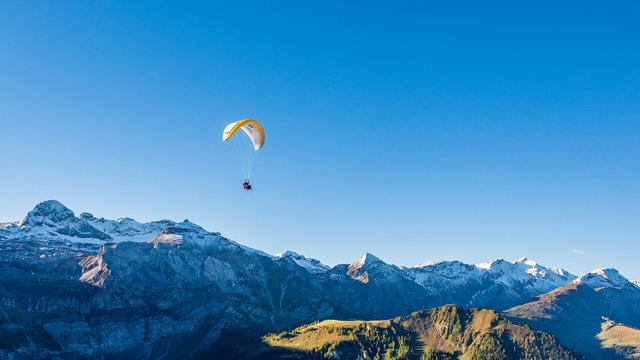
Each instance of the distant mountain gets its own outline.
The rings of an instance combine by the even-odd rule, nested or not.
[[[21,222],[7,223],[0,227],[0,240],[33,240],[40,241],[44,240],[57,241],[80,244],[103,244],[109,242],[116,242],[131,241],[138,242],[143,241],[147,242],[167,227],[176,224],[172,221],[165,220],[142,224],[132,219],[126,218],[115,220],[106,220],[102,218],[95,218],[91,213],[83,213],[78,217],[69,209],[59,202],[54,200],[50,200],[38,204]]]
[[[330,267],[292,251],[275,256],[244,246],[190,222],[161,221],[141,223],[129,218],[110,220],[83,213],[78,216],[56,200],[39,203],[22,221],[0,224],[0,301],[3,319],[0,323],[0,357],[31,358],[35,356],[73,358],[104,356],[129,359],[152,358],[168,354],[174,357],[232,353],[225,346],[229,339],[250,342],[268,331],[281,331],[321,319],[377,319],[401,316],[417,310],[450,304],[503,310],[534,301],[539,296],[560,287],[582,283],[611,284],[594,290],[606,301],[605,312],[618,314],[616,321],[624,322],[638,314],[634,283],[627,285],[611,270],[577,277],[561,269],[547,268],[525,258],[512,262],[501,260],[475,265],[452,261],[429,263],[414,267],[401,267],[387,263],[372,254],[366,254],[353,263]]]
[[[633,333],[633,328],[640,328],[640,287],[624,278],[614,269],[599,269],[582,276],[571,283],[541,296],[535,301],[514,307],[506,311],[507,315],[514,320],[525,323],[536,329],[554,334],[563,344],[596,358],[624,358],[640,352],[640,337],[631,338],[636,340],[616,342],[614,338],[603,334],[607,329],[609,335],[618,332],[623,326],[629,329],[626,333]],[[600,335],[608,339],[608,346],[604,346],[604,342]],[[610,329],[618,325],[615,331]]]
[[[640,289],[637,284],[623,277],[616,269],[608,268],[603,268],[594,270],[578,278],[573,282],[579,283],[583,283],[595,289],[604,288],[625,288]]]
[[[439,308],[416,312],[408,316],[382,321],[342,321],[328,320],[300,327],[290,332],[268,335],[263,338],[263,344],[256,352],[258,357],[263,360],[284,359],[323,359],[332,358],[349,360],[364,359],[497,359],[581,359],[582,356],[564,347],[552,336],[532,330],[525,326],[512,324],[494,311],[477,309],[465,310],[457,306],[449,305]]]
[[[285,253],[276,255],[279,261],[293,263],[307,271],[314,274],[327,272],[330,268],[329,266],[322,264],[319,260],[306,258],[302,255],[296,253],[292,251],[286,251]]]
[[[493,309],[502,310],[527,301],[540,294],[545,293],[574,280],[575,276],[562,269],[546,268],[526,258],[522,258],[512,263],[501,259],[478,265],[469,265],[455,261],[439,262],[407,269],[408,276],[436,296],[440,304],[451,303],[460,304],[466,307],[489,307]],[[442,289],[452,289],[447,291]]]

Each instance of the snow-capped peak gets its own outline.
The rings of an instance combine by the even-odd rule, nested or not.
[[[288,251],[290,250],[286,251],[283,253],[273,255],[278,258],[286,258],[288,257],[290,258],[305,257],[293,251]]]
[[[19,226],[40,226],[42,225],[55,226],[62,223],[74,220],[75,216],[73,212],[58,201],[54,200],[47,200],[36,205],[19,224]]]
[[[279,259],[284,259],[284,258],[292,260],[296,264],[311,273],[315,274],[320,273],[324,273],[330,269],[329,267],[323,264],[318,260],[309,258],[292,251],[287,251],[281,254],[276,254],[275,257]]]
[[[611,268],[600,268],[592,271],[578,278],[573,282],[579,283],[583,283],[592,287],[592,288],[611,287],[623,287],[631,285],[635,285],[623,276],[619,274],[618,270]]]
[[[391,281],[394,279],[406,278],[406,275],[402,272],[403,270],[394,265],[391,265],[386,263],[377,257],[369,253],[368,252],[355,262],[348,266],[347,272],[347,276],[351,277],[351,278],[364,283],[368,283],[370,279],[376,278],[377,279],[385,279],[382,281]]]
[[[148,242],[153,240],[166,229],[171,226],[176,226],[175,222],[164,220],[147,223],[140,223],[130,218],[120,218],[116,220],[110,220],[102,218],[96,218],[93,214],[85,212],[76,217],[74,213],[60,202],[55,200],[49,200],[38,204],[21,222],[17,223],[18,229],[12,229],[7,226],[1,229],[4,237],[21,238],[35,237],[42,239],[62,240],[72,243],[81,243],[102,244],[106,242],[122,242],[126,241],[139,242]],[[179,228],[207,232],[195,224],[186,221],[180,224]],[[216,233],[209,233],[216,237],[220,235]]]
[[[552,273],[564,277],[573,277],[573,275],[561,268],[545,267],[540,265],[535,261],[531,260],[526,257],[522,257],[512,263],[503,259],[498,259],[493,261],[477,264],[475,266],[481,269],[499,271],[508,271],[516,267],[523,269],[528,273],[535,276],[539,274],[543,276],[547,274]]]
[[[538,263],[536,261],[530,260],[526,257],[522,257],[515,261],[516,264],[521,263],[531,267],[537,267],[538,265]]]
[[[417,269],[426,267],[431,266],[437,265],[446,262],[442,260],[438,260],[440,261],[430,261],[421,263],[417,265],[415,265],[409,268],[415,268]]]
[[[349,267],[354,268],[361,268],[370,266],[376,264],[386,264],[386,263],[377,257],[372,254],[368,253],[366,253]]]
[[[498,266],[500,266],[506,262],[504,259],[498,259],[496,260],[495,260],[478,264],[475,266],[481,269],[485,269],[488,270]]]
[[[78,242],[87,242],[98,243],[112,239],[110,235],[94,227],[84,219],[79,218],[69,209],[59,202],[54,200],[49,200],[36,205],[18,225],[21,229],[28,233],[44,237],[52,237],[65,239],[70,241],[81,240]]]
[[[501,259],[476,265],[476,268],[486,271],[489,275],[505,285],[510,286],[517,284],[526,284],[536,291],[548,291],[554,288],[566,285],[570,281],[575,280],[575,276],[561,269],[549,268],[540,265],[535,261],[524,257],[512,262]]]

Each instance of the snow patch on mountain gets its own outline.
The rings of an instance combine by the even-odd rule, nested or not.
[[[8,222],[10,223],[0,223],[0,230],[6,229],[14,227],[18,227],[17,223],[13,222]]]
[[[121,242],[125,241],[140,242],[149,242],[163,230],[169,226],[175,225],[175,222],[167,220],[158,221],[147,223],[140,223],[130,218],[122,218],[114,220],[109,220],[102,218],[96,218],[91,214],[87,213],[83,213],[79,216],[97,229],[110,235],[113,242]]]
[[[583,283],[595,289],[597,288],[610,287],[619,288],[629,286],[638,286],[631,282],[619,273],[618,270],[611,268],[600,268],[592,271],[573,281],[579,283]]]
[[[167,244],[182,245],[184,242],[184,238],[182,235],[166,233],[163,233],[159,235],[152,241],[156,248],[158,244]]]
[[[260,255],[269,258],[273,258],[273,256],[263,252],[240,244],[224,237],[218,232],[210,232],[206,230],[198,225],[187,220],[182,222],[173,224],[167,227],[162,231],[160,239],[164,241],[172,241],[176,244],[181,241],[186,246],[194,247],[206,252],[223,249],[226,249]],[[152,242],[156,243],[156,237]],[[167,235],[175,235],[171,237]]]
[[[0,224],[0,239],[6,239],[6,240],[20,237],[21,230],[17,222],[12,222],[14,223],[4,223]]]
[[[295,252],[291,251],[287,251],[284,253],[274,255],[278,259],[289,259],[299,266],[305,269],[310,273],[314,274],[323,273],[327,272],[330,268],[329,266],[322,264],[319,260],[308,258]]]
[[[424,267],[436,265],[447,261],[440,260],[438,261],[432,261],[424,262],[414,266],[410,267],[411,268],[422,268]]]

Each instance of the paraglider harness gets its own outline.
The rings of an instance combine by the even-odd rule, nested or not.
[[[249,180],[245,180],[243,184],[243,188],[246,190],[252,190],[252,186],[250,185]]]

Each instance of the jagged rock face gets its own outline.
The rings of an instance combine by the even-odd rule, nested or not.
[[[105,355],[116,358],[154,358],[168,354],[173,357],[189,357],[202,352],[206,353],[224,331],[242,329],[243,334],[260,336],[267,331],[280,330],[319,318],[343,315],[332,306],[311,273],[294,263],[280,263],[262,253],[244,247],[188,222],[170,224],[144,242],[125,242],[100,245],[81,243],[85,239],[78,236],[73,243],[54,230],[78,219],[65,216],[43,219],[41,223],[29,222],[21,236],[13,229],[2,232],[3,239],[0,243],[0,302],[6,322],[0,323],[0,330],[10,345],[0,348],[0,357],[7,356],[29,358],[40,357],[93,358]],[[32,236],[36,226],[47,226],[41,236]],[[163,237],[180,237],[180,241],[158,241]],[[122,233],[117,226],[111,230],[118,233],[117,239]]]
[[[12,358],[23,359],[56,357],[62,353],[70,357],[80,348],[86,353],[88,345],[81,335],[86,319],[91,313],[91,299],[96,288],[78,282],[82,270],[77,263],[96,249],[90,247],[72,246],[55,242],[53,244],[34,240],[23,242],[0,240],[0,311],[2,318],[0,325],[1,340],[0,358]],[[73,329],[73,336],[61,335]]]
[[[240,329],[257,333],[294,326],[302,321],[334,315],[334,309],[321,293],[312,279],[303,277],[298,273],[281,269],[276,262],[261,255],[251,253],[219,236],[212,236],[186,229],[184,233],[185,245],[165,244],[123,243],[103,247],[98,255],[85,265],[85,275],[82,281],[100,288],[92,302],[104,311],[118,313],[125,309],[146,309],[152,314],[163,314],[158,320],[155,332],[146,336],[150,339],[158,339],[166,334],[158,333],[168,325],[174,338],[189,338],[192,342],[195,330],[201,337],[201,348],[192,350],[206,351],[225,328]],[[132,347],[145,341],[142,332],[130,340]],[[158,352],[162,345],[150,344],[150,351]],[[202,235],[197,247],[189,241]],[[113,338],[111,344],[121,344],[121,338]],[[180,353],[178,348],[178,354],[189,356],[193,353]],[[144,314],[137,314],[142,321]]]
[[[112,238],[109,235],[91,226],[85,219],[77,218],[72,211],[57,201],[51,200],[39,204],[31,211],[19,225],[19,226],[33,229],[42,230],[41,233],[48,231],[62,235],[80,238],[88,238],[100,240],[108,240]]]
[[[3,224],[0,228],[0,300],[5,321],[0,326],[5,342],[0,342],[0,356],[90,358],[106,355],[116,358],[154,358],[164,355],[183,358],[215,351],[227,334],[250,336],[289,329],[301,324],[327,318],[362,319],[390,318],[449,303],[500,310],[532,300],[536,296],[573,281],[576,277],[561,270],[547,269],[524,258],[513,263],[502,260],[480,265],[470,265],[457,262],[443,262],[408,268],[388,264],[369,253],[351,265],[340,265],[330,268],[313,259],[291,252],[273,256],[245,247],[187,221],[179,223],[166,220],[143,224],[131,219],[108,220],[84,213],[77,217],[59,202],[49,201],[38,205],[21,223]],[[609,287],[598,290],[604,295]]]
[[[71,222],[75,222],[77,220],[73,212],[58,201],[50,200],[39,204],[31,211],[27,215],[19,225],[22,226],[41,226],[43,225],[54,226]]]

